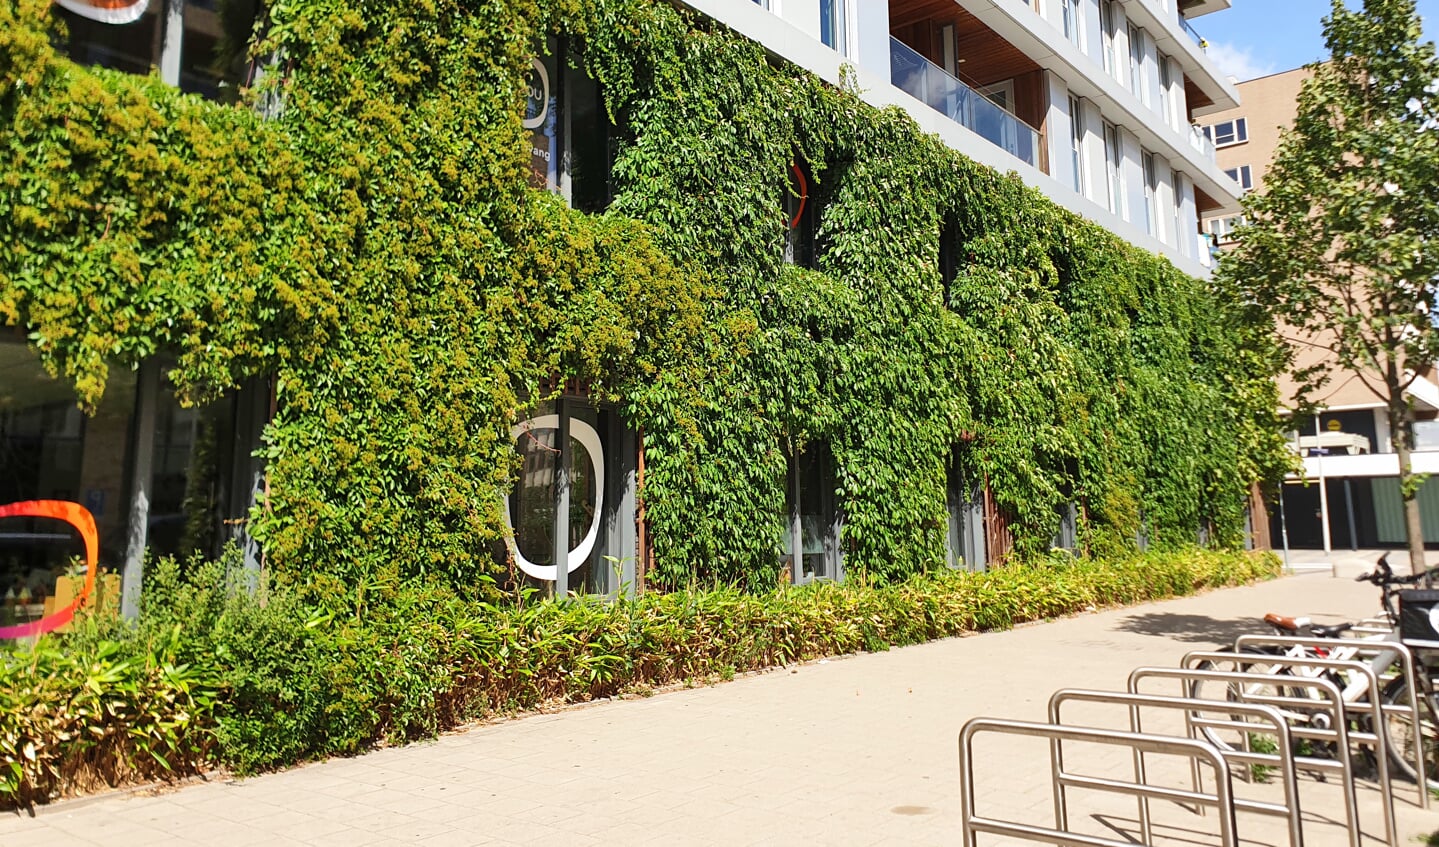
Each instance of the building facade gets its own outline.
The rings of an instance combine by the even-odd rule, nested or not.
[[[877,109],[897,108],[952,151],[1002,174],[1011,173],[1060,210],[1048,220],[1069,227],[1069,212],[1194,278],[1209,274],[1211,258],[1198,229],[1202,218],[1235,213],[1240,189],[1223,172],[1212,143],[1194,124],[1238,103],[1238,92],[1215,70],[1189,20],[1228,7],[1228,0],[1034,0],[1024,3],[995,0],[768,0],[691,0],[682,6],[762,47],[774,62],[844,90]],[[0,479],[11,480],[4,500],[55,499],[79,501],[98,518],[102,564],[124,572],[127,607],[137,603],[145,552],[214,555],[226,541],[247,541],[244,519],[267,492],[268,480],[256,453],[284,395],[274,377],[257,376],[204,408],[186,408],[165,385],[163,354],[113,374],[99,407],[88,416],[76,408],[70,387],[48,376],[28,348],[23,326],[0,338]],[[645,435],[618,402],[599,400],[582,379],[528,387],[546,397],[506,425],[518,469],[502,511],[509,531],[492,556],[513,563],[517,579],[549,591],[613,592],[642,586],[651,548],[645,501]],[[76,62],[135,72],[156,68],[163,83],[212,99],[226,101],[259,70],[237,58],[255,11],[178,0],[129,4],[134,14],[122,23],[85,13],[83,0],[74,0],[59,11],[71,31],[67,49]],[[554,192],[578,213],[600,212],[614,200],[610,169],[630,127],[617,127],[582,59],[583,39],[553,35],[536,40],[521,123],[529,146],[529,185]],[[776,508],[782,573],[793,583],[844,577],[850,539],[842,503],[858,496],[856,448],[797,432],[741,461],[782,465]],[[988,480],[962,475],[948,459],[931,463],[947,481],[947,557],[951,566],[981,567],[1005,554],[1012,540]],[[773,192],[787,222],[779,265],[819,272],[826,191],[801,155],[794,156]],[[32,606],[74,547],[38,548],[49,533],[37,523],[6,534],[5,574],[17,605]],[[1056,546],[1073,547],[1081,508],[1058,501],[1043,522],[1057,526]],[[956,250],[941,243],[933,282],[953,283]],[[933,451],[960,454],[975,435],[965,430]],[[258,568],[259,551],[247,544],[249,566]],[[923,531],[946,536],[943,520]],[[1146,285],[1174,270],[1150,271]],[[1114,513],[1134,512],[1116,500]]]
[[[688,4],[764,45],[770,51],[840,85],[844,67],[862,96],[877,106],[899,106],[956,150],[1002,171],[1013,171],[1056,202],[1145,249],[1163,254],[1188,273],[1206,275],[1212,258],[1200,233],[1201,219],[1237,214],[1239,194],[1218,163],[1214,143],[1200,132],[1198,124],[1239,104],[1239,93],[1211,62],[1191,19],[1229,8],[1229,0],[1023,0],[892,0],[870,3],[853,0],[757,0],[751,5],[720,0],[698,0]]]

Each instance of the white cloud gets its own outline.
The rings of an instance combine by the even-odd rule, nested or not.
[[[1246,81],[1274,73],[1279,70],[1273,62],[1256,57],[1250,49],[1211,41],[1205,52],[1221,72],[1240,81]]]

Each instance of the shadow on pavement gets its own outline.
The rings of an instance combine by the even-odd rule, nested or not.
[[[1202,615],[1167,613],[1147,613],[1128,616],[1119,622],[1118,627],[1121,631],[1176,639],[1180,641],[1221,645],[1232,643],[1236,637],[1244,634],[1267,633],[1268,629],[1258,618],[1218,619]]]

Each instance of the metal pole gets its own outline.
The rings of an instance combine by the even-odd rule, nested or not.
[[[568,567],[569,548],[570,474],[571,455],[570,438],[570,420],[568,404],[561,398],[556,401],[558,413],[556,466],[554,475],[555,487],[555,502],[553,558],[556,567],[554,592],[556,599],[565,599],[569,594]]]
[[[1316,440],[1316,472],[1318,477],[1321,515],[1321,526],[1324,551],[1327,555],[1332,553],[1326,479],[1324,474],[1322,457],[1324,449],[1319,443],[1321,436],[1321,432],[1319,416],[1315,414],[1314,421]]]
[[[1351,479],[1347,477],[1343,479],[1344,487],[1349,534],[1351,543],[1351,550],[1358,551],[1356,521],[1352,493]]]
[[[127,619],[138,618],[143,578],[144,555],[146,546],[153,473],[153,460],[159,373],[159,365],[153,358],[141,363],[137,373],[135,409],[131,448],[129,514],[126,549],[122,572],[121,613]]]
[[[1281,481],[1279,489],[1279,506],[1281,521],[1281,534],[1284,558],[1284,567],[1286,571],[1292,572],[1292,567],[1290,563],[1290,558],[1289,541],[1287,531],[1287,522],[1284,502],[1285,494],[1285,483]]]
[[[182,41],[184,30],[184,0],[165,0],[161,8],[162,26],[159,65],[161,79],[165,84],[179,88],[181,80]]]

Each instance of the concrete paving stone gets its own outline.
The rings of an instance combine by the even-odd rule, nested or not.
[[[250,825],[255,829],[274,834],[287,836],[301,840],[314,836],[328,835],[351,828],[346,822],[329,817],[290,810],[284,810],[273,815],[254,820]]]
[[[385,837],[376,832],[353,828],[347,828],[332,833],[310,836],[304,840],[305,847],[367,847],[389,843]]]
[[[455,833],[455,827],[451,824],[418,817],[400,816],[401,820],[389,827],[373,831],[382,838],[382,843],[414,843],[425,839]]]
[[[482,847],[499,843],[477,832],[466,832],[450,830],[418,841],[413,843],[422,847]]]

